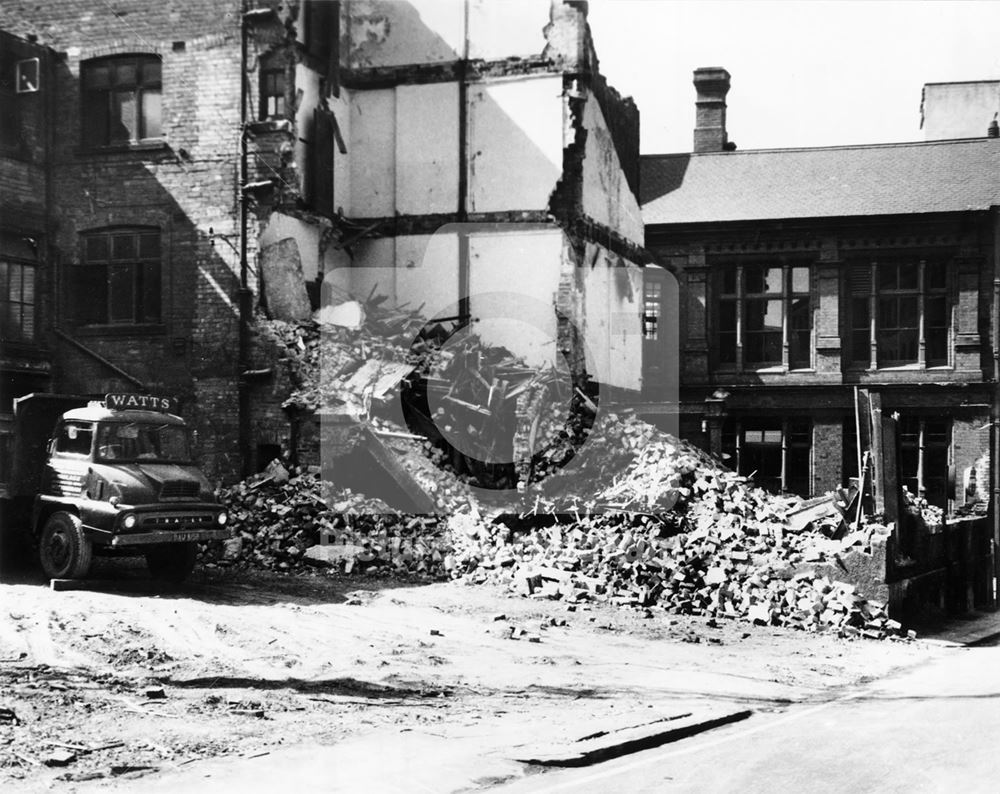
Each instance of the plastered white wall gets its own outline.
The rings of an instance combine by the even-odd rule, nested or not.
[[[339,301],[349,297],[364,301],[372,294],[386,296],[392,305],[406,304],[407,309],[419,310],[424,317],[457,314],[458,292],[458,242],[455,232],[431,235],[418,235],[362,240],[355,245],[350,261],[341,257],[328,266],[324,281],[324,298],[328,295]]]
[[[588,371],[601,383],[611,386],[635,390],[641,387],[642,361],[641,313],[642,281],[641,268],[592,243],[586,243],[584,261],[581,265],[568,265],[583,268],[583,309],[582,328],[586,346]]]
[[[396,91],[388,89],[353,92],[351,105],[348,151],[351,189],[347,215],[354,217],[377,217],[393,215],[395,211],[396,175],[395,162],[396,106]]]
[[[564,236],[561,230],[549,227],[519,228],[511,226],[510,230],[472,233],[469,239],[470,265],[470,308],[476,332],[488,343],[505,347],[535,366],[555,363],[557,354],[557,318],[555,312],[555,296],[559,279],[559,263],[562,257]]]
[[[608,226],[639,245],[644,242],[644,231],[639,204],[628,185],[612,138],[599,102],[593,93],[589,93],[584,109],[584,124],[587,131],[583,169],[583,212],[593,219]]]
[[[347,51],[343,56],[351,69],[448,62],[462,58],[465,35],[464,4],[459,0],[346,0],[342,8],[342,25],[346,35]]]
[[[561,76],[545,76],[469,86],[469,210],[474,212],[547,209],[549,197],[562,173],[564,102]]]
[[[459,157],[459,90],[457,82],[422,85],[401,85],[396,90],[396,108],[397,130],[395,145],[396,169],[396,195],[395,210],[401,214],[454,213],[458,207]]]

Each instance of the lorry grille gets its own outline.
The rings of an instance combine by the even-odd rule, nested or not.
[[[191,529],[212,528],[216,527],[214,514],[188,514],[152,515],[141,518],[140,523],[140,529],[144,530],[177,529]]]
[[[198,482],[184,481],[167,481],[163,483],[160,493],[160,498],[197,498],[200,493],[200,486]]]

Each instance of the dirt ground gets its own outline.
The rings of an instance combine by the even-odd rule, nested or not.
[[[509,747],[580,736],[581,725],[638,723],[652,714],[677,713],[707,704],[745,704],[758,711],[833,698],[849,687],[942,653],[939,646],[922,642],[851,640],[733,622],[618,609],[600,605],[570,607],[559,602],[516,597],[496,588],[322,572],[289,575],[198,569],[188,583],[168,593],[156,588],[141,568],[102,563],[84,588],[59,592],[40,581],[0,585],[0,791],[75,791],[81,786],[127,790],[130,782],[218,757],[255,757],[302,743],[333,744],[374,731],[429,731],[439,735],[480,735],[485,746]],[[476,784],[486,788],[495,780],[486,776]]]

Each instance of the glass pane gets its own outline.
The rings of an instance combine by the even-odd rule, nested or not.
[[[115,64],[115,77],[114,75],[115,84],[120,87],[133,87],[137,85],[137,65],[133,62],[120,62]]]
[[[925,266],[925,288],[931,290],[945,289],[947,285],[947,270],[945,264],[941,262],[928,262]]]
[[[782,359],[782,344],[781,331],[777,332],[758,332],[748,333],[745,346],[745,358],[748,364],[780,364]]]
[[[736,334],[719,334],[719,360],[720,364],[735,364],[736,360]]]
[[[737,271],[735,267],[726,267],[721,272],[721,284],[720,288],[722,294],[731,295],[735,295],[737,291],[736,281]]]
[[[748,331],[781,331],[782,325],[782,300],[747,300],[746,305],[746,327]]]
[[[899,289],[915,290],[918,288],[919,268],[918,263],[906,263],[898,266],[899,270]]]
[[[810,288],[809,267],[793,267],[791,270],[791,288],[794,293],[808,293]]]
[[[112,259],[118,260],[133,261],[136,257],[136,240],[135,235],[131,234],[125,235],[114,235],[112,239],[113,248]]]
[[[915,296],[913,297],[898,298],[899,312],[899,323],[900,327],[909,328],[916,328],[919,323],[919,299]]]
[[[766,443],[780,444],[782,440],[782,432],[779,430],[765,430],[763,433],[763,442]]]
[[[143,85],[150,86],[158,86],[161,82],[161,61],[157,58],[153,58],[143,62],[141,70]]]
[[[810,299],[806,297],[791,300],[789,323],[791,329],[796,330],[811,329],[811,322]]]
[[[917,328],[909,330],[902,330],[898,332],[898,347],[897,360],[902,362],[913,363],[917,361],[918,353],[918,345],[919,341]]]
[[[762,266],[745,267],[746,289],[747,294],[782,294],[781,278],[783,274],[781,268],[770,268]]]
[[[83,72],[83,86],[85,90],[102,89],[107,89],[110,85],[110,71],[108,67],[103,65],[99,66],[89,65],[84,67]]]
[[[28,341],[33,340],[35,335],[34,331],[35,319],[35,306],[27,303],[22,305],[21,310],[22,314],[21,327],[22,338]]]
[[[22,294],[22,268],[17,265],[11,265],[9,269],[8,282],[8,287],[6,297],[12,301],[20,302]]]
[[[947,363],[947,330],[943,328],[930,328],[925,331],[926,343],[926,363],[930,365],[941,365]]]
[[[898,271],[897,266],[883,264],[876,267],[877,279],[877,285],[879,290],[890,290],[898,288]]]
[[[143,259],[158,259],[160,255],[160,237],[159,233],[146,233],[139,236],[139,256]]]
[[[861,362],[867,365],[870,361],[871,356],[870,349],[870,340],[869,331],[867,329],[859,331],[853,331],[851,334],[851,360],[857,362]]]
[[[925,305],[926,309],[925,324],[929,327],[943,327],[948,325],[948,316],[946,299],[942,296],[925,299]]]
[[[162,131],[161,112],[162,114],[160,90],[146,89],[142,95],[142,139],[161,138]]]
[[[84,323],[102,323],[107,322],[107,292],[108,288],[107,267],[103,265],[81,265],[74,268],[76,277],[76,289],[73,294],[77,319]]]
[[[135,120],[136,102],[134,92],[115,92],[112,96],[113,107],[110,134],[110,141],[115,142],[136,140]]]
[[[85,249],[85,257],[89,262],[106,261],[109,257],[109,239],[107,235],[94,235],[86,238]]]
[[[811,364],[811,336],[809,331],[795,331],[790,333],[789,344],[789,368],[796,369],[808,368]]]
[[[20,304],[3,303],[0,312],[0,332],[2,332],[2,338],[6,340],[20,339],[21,311]]]
[[[899,319],[898,306],[896,298],[881,298],[879,301],[879,328],[893,329],[899,327]]]
[[[719,331],[725,333],[735,333],[736,329],[736,303],[732,301],[724,301],[719,303]]]
[[[142,283],[141,287],[142,299],[142,315],[140,319],[145,322],[157,322],[161,319],[160,296],[161,292],[160,285],[160,263],[147,263],[142,268]]]
[[[134,322],[135,314],[134,285],[134,267],[129,265],[114,265],[109,267],[109,283],[110,297],[109,306],[111,322]]]
[[[18,269],[22,271],[22,287],[21,300],[27,304],[34,304],[35,300],[35,268],[28,266],[18,266]]]

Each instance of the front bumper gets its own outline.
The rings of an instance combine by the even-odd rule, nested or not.
[[[136,532],[111,536],[107,545],[118,547],[169,543],[190,542],[205,542],[215,540],[225,540],[230,538],[231,534],[228,528],[218,529],[168,530],[156,530],[148,532]]]

